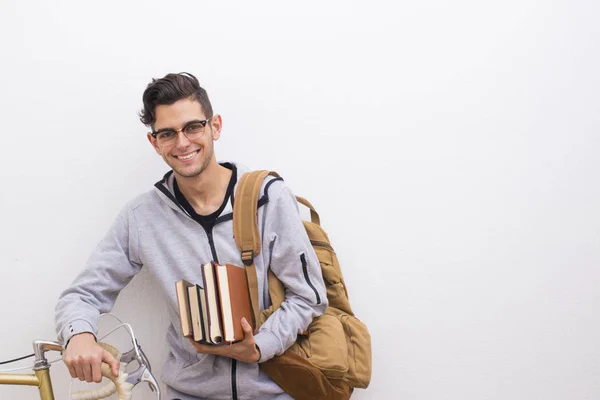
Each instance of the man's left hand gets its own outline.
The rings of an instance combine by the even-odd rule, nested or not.
[[[196,343],[192,338],[188,338],[198,353],[211,354],[229,357],[242,362],[251,363],[258,362],[261,356],[254,339],[252,328],[245,318],[242,318],[241,322],[244,333],[244,338],[242,341],[232,344],[209,345]]]

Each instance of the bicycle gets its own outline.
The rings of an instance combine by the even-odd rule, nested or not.
[[[122,355],[116,348],[106,343],[98,342],[101,346],[111,353],[121,364],[118,377],[114,377],[108,364],[103,363],[101,370],[103,376],[111,381],[96,389],[83,390],[70,395],[72,400],[96,400],[105,398],[115,393],[118,393],[118,400],[130,400],[132,396],[132,391],[135,386],[143,382],[148,383],[152,391],[156,393],[158,400],[160,400],[160,390],[157,380],[152,374],[150,364],[138,343],[130,324],[123,323],[104,336],[105,337],[122,327],[126,328],[132,340],[133,348]],[[51,351],[63,352],[63,348],[61,344],[53,341],[35,340],[33,344],[35,360],[33,367],[34,374],[16,374],[11,372],[27,368],[20,368],[0,373],[0,385],[14,385],[37,386],[41,400],[55,400],[50,374],[51,363],[46,358],[46,352]],[[135,370],[125,373],[125,369],[131,362],[137,362],[138,366]]]

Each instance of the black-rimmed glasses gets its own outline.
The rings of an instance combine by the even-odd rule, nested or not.
[[[151,132],[152,137],[154,137],[160,146],[169,145],[175,142],[179,132],[182,132],[189,140],[198,139],[204,134],[206,125],[212,117],[205,120],[194,120],[189,122],[183,127],[179,129],[166,128]]]

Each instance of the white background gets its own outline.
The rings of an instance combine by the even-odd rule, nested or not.
[[[142,92],[151,78],[187,70],[199,78],[224,122],[223,135],[216,148],[217,158],[279,171],[296,193],[309,198],[319,211],[340,258],[356,314],[370,327],[373,341],[373,378],[369,389],[356,392],[355,399],[521,399],[600,399],[600,186],[598,182],[600,139],[600,3],[592,1],[427,1],[371,3],[363,2],[185,2],[60,2],[3,0],[0,4],[0,317],[0,361],[28,354],[33,338],[55,339],[53,316],[56,298],[76,276],[124,203],[157,182],[168,169],[146,141],[145,130],[137,118]],[[166,351],[163,340],[167,322],[162,301],[148,275],[141,273],[121,295],[114,313],[133,324],[158,376]],[[63,364],[51,368],[58,399],[67,397],[69,380]],[[36,399],[33,389],[0,387],[1,399]]]

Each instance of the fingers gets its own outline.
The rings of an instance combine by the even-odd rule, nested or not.
[[[92,378],[93,382],[97,382],[97,383],[101,382],[102,378],[101,371],[101,364],[99,363],[93,363],[89,366],[91,366],[91,370]]]
[[[257,346],[254,338],[252,326],[250,324],[245,318],[242,318],[241,323],[244,333],[244,338],[243,342],[246,344],[248,351],[244,356],[244,359],[241,361],[250,362],[258,362],[261,357],[260,351]]]
[[[76,371],[74,367],[72,366],[68,366],[68,369],[70,374],[72,378],[77,378],[78,376]]]
[[[73,379],[77,378],[77,371],[76,371],[74,366],[67,366],[69,370],[69,374],[71,374],[71,378],[73,378]]]
[[[76,376],[79,380],[84,381],[85,379],[85,377],[82,366],[80,363],[75,363],[74,366],[74,368],[76,372]]]
[[[66,353],[65,351],[62,355],[63,361],[67,367],[70,375],[71,375],[72,378],[76,378],[78,377],[77,372],[74,365],[71,361],[71,360],[66,357]]]
[[[206,354],[211,354],[222,355],[222,351],[219,349],[223,346],[215,345],[208,345],[202,344],[195,342],[192,338],[188,338],[190,342],[196,351],[196,352]]]
[[[82,368],[84,376],[86,382],[93,382],[92,375],[92,365],[88,363],[84,363],[82,366]]]
[[[104,350],[101,353],[88,356],[79,356],[75,359],[65,358],[64,360],[67,367],[72,378],[76,378],[82,381],[92,382],[96,382],[98,383],[102,381],[102,372],[101,367],[103,362],[107,363],[111,367],[111,371],[114,377],[118,377],[120,365],[120,362],[113,357],[108,351]]]
[[[198,353],[219,355],[220,356],[224,356],[244,362],[257,362],[260,358],[260,353],[255,344],[252,327],[245,318],[242,318],[241,323],[244,333],[244,339],[241,341],[233,344],[227,343],[216,345],[209,345],[196,343],[192,338],[187,338]]]
[[[85,343],[86,339],[82,335],[81,337],[75,336],[80,340],[72,340],[63,354],[63,360],[69,371],[72,378],[76,378],[82,381],[93,382],[101,382],[102,378],[101,371],[101,366],[103,359],[104,349],[95,343]],[[108,354],[113,362],[117,362]],[[118,370],[118,362],[117,367]]]
[[[242,328],[244,333],[244,341],[250,341],[254,344],[254,339],[253,332],[252,328],[248,321],[243,317],[241,321]]]
[[[104,350],[102,358],[102,361],[105,362],[111,366],[111,370],[114,377],[118,377],[120,365],[120,362],[113,357],[112,354],[105,350]]]

